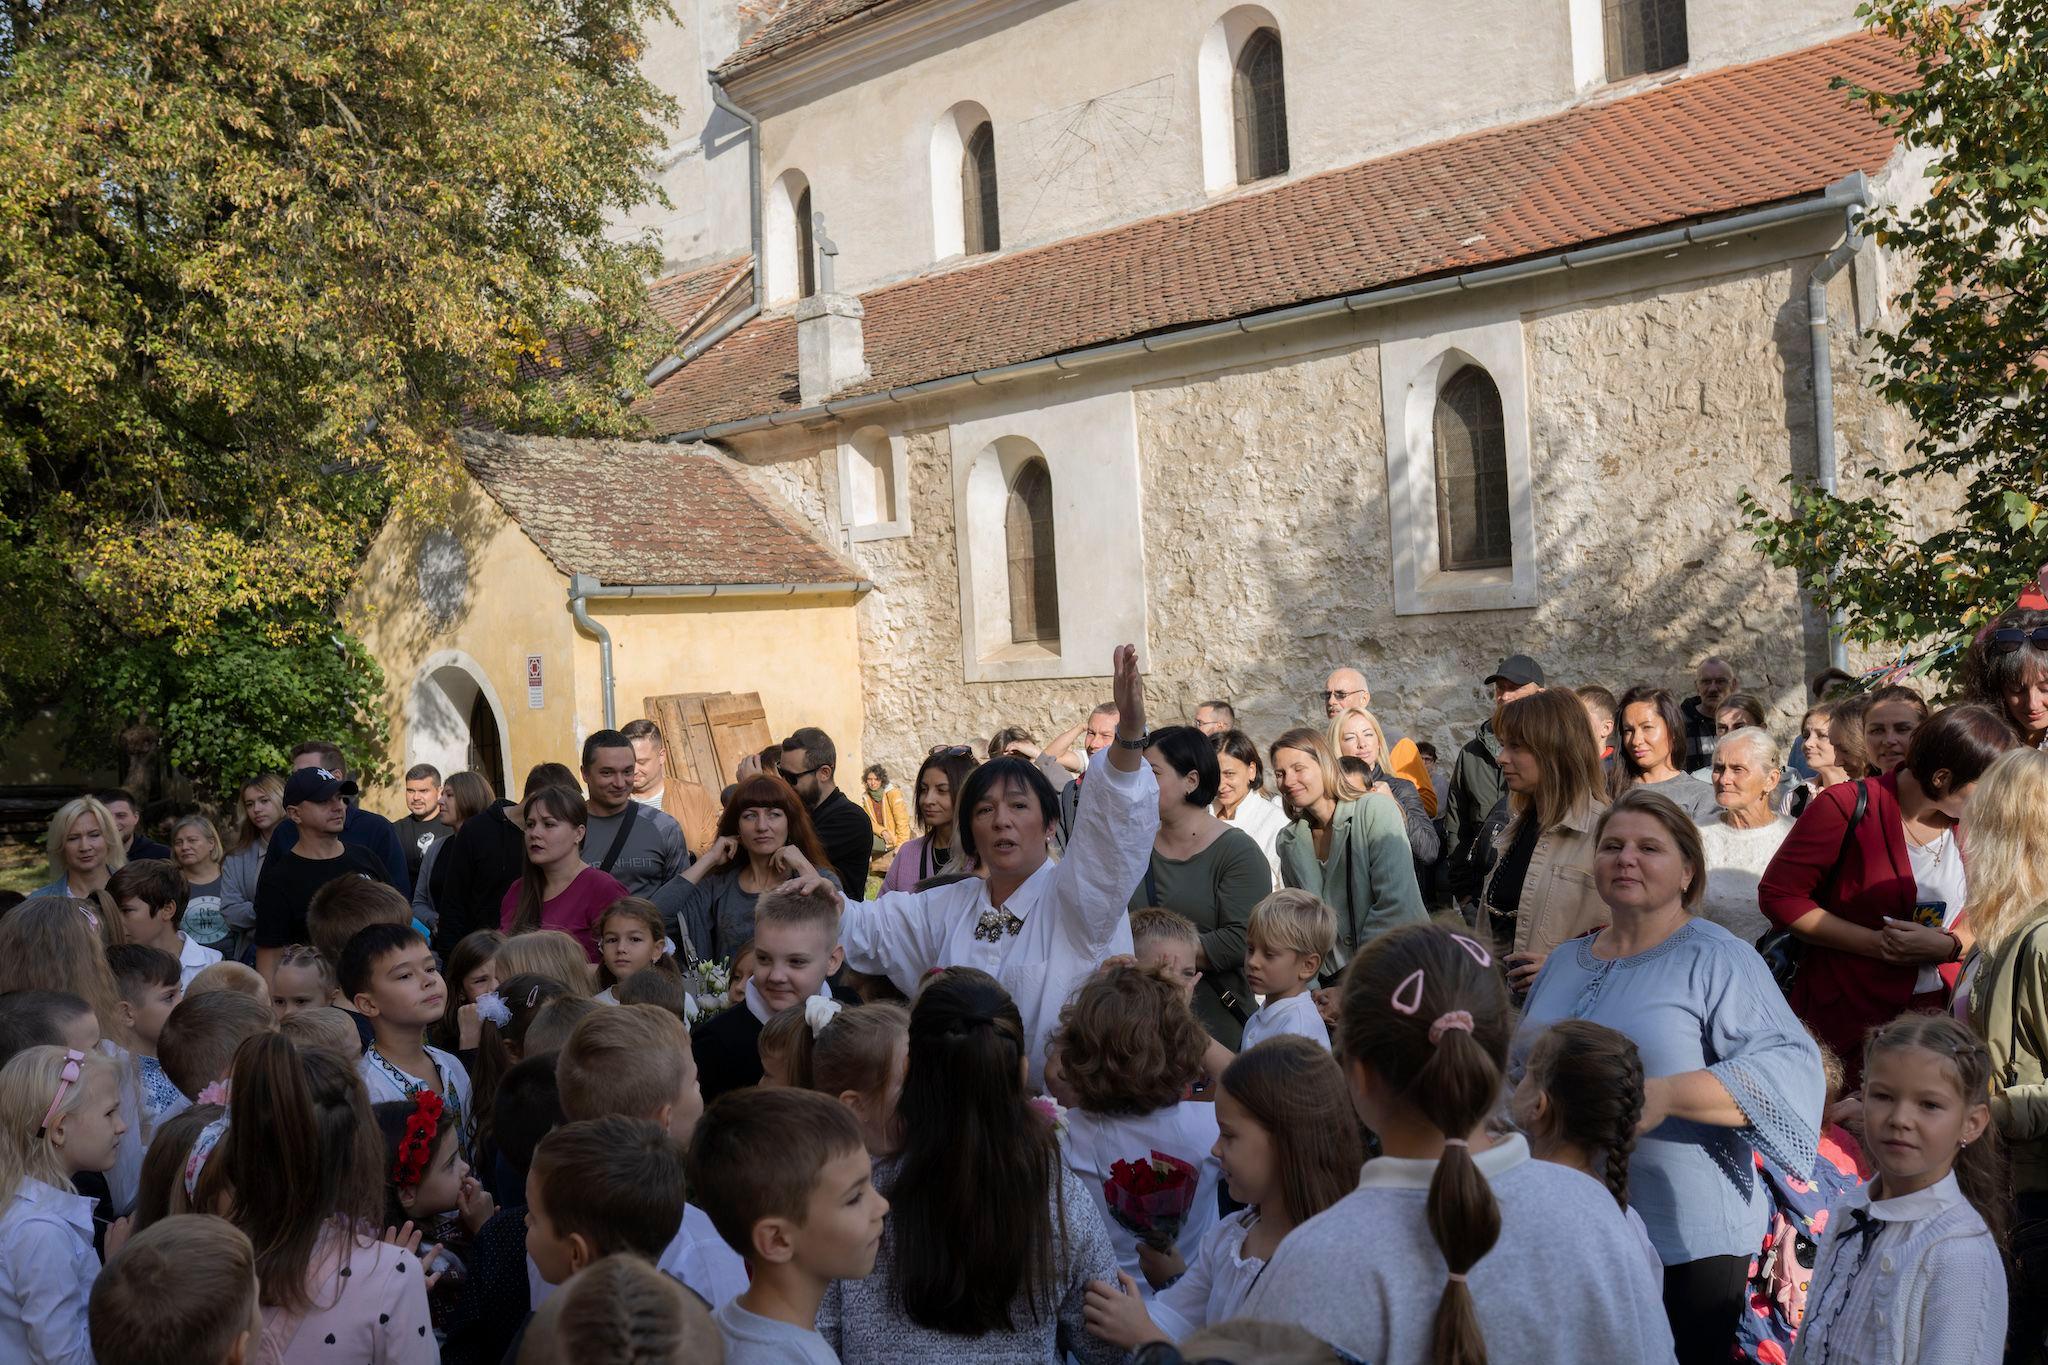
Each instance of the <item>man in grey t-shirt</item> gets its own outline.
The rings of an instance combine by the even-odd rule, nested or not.
[[[582,852],[585,863],[608,870],[633,895],[646,896],[689,866],[691,859],[679,824],[664,811],[632,800],[636,758],[631,742],[617,730],[600,730],[585,740],[581,773],[587,792],[588,818]]]

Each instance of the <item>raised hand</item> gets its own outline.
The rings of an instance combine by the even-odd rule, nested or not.
[[[793,845],[786,844],[778,850],[771,861],[773,866],[786,872],[791,879],[799,879],[815,874],[815,869],[801,851]]]

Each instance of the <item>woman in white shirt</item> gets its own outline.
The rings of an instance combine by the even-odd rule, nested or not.
[[[1278,835],[1291,823],[1279,803],[1264,791],[1264,764],[1256,744],[1241,730],[1232,729],[1215,737],[1219,776],[1214,812],[1218,818],[1250,835],[1268,859],[1276,886],[1281,876],[1277,846]]]
[[[1707,888],[1696,912],[1723,927],[1745,942],[1754,943],[1772,927],[1759,907],[1757,889],[1762,875],[1793,826],[1791,817],[1774,813],[1772,800],[1783,772],[1777,742],[1764,728],[1744,727],[1727,733],[1718,740],[1710,776],[1719,814],[1700,823],[1700,833],[1706,859]]]
[[[1134,646],[1124,645],[1114,655],[1118,738],[1091,760],[1063,859],[1053,862],[1049,845],[1058,828],[1058,798],[1041,772],[1027,760],[1004,757],[986,762],[969,777],[956,804],[956,832],[961,852],[986,868],[986,876],[918,892],[884,892],[876,901],[844,901],[841,938],[847,965],[857,972],[886,975],[909,996],[934,966],[974,966],[994,976],[1015,999],[1027,1035],[1031,1085],[1041,1086],[1046,1045],[1063,1002],[1103,959],[1133,951],[1125,906],[1147,868],[1159,822],[1157,782],[1142,757],[1146,744],[1144,697]],[[828,883],[813,874],[792,884],[801,893],[815,893]]]

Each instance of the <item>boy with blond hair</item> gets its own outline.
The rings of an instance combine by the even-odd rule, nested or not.
[[[1130,912],[1130,924],[1137,964],[1149,970],[1163,970],[1192,1003],[1196,986],[1202,975],[1199,965],[1200,933],[1191,921],[1171,910],[1154,907]]]
[[[1290,1033],[1309,1038],[1327,1049],[1330,1045],[1329,1033],[1316,1008],[1310,992],[1320,968],[1335,946],[1335,916],[1331,907],[1307,891],[1290,888],[1274,892],[1253,908],[1247,931],[1246,975],[1253,991],[1265,998],[1262,1006],[1245,1025],[1240,1051],[1249,1049],[1265,1038]]]
[[[705,1104],[730,1091],[756,1085],[764,1076],[759,1043],[764,1026],[778,1013],[811,997],[830,994],[829,979],[844,961],[839,942],[839,915],[836,897],[824,892],[805,895],[776,888],[762,895],[757,903],[752,967],[744,985],[743,1008],[723,1010],[704,1023],[692,1037],[692,1048]]]

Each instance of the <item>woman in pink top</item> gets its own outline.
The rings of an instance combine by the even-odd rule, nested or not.
[[[508,889],[501,904],[501,930],[509,936],[542,928],[564,932],[578,940],[591,963],[599,961],[596,928],[605,910],[629,892],[612,875],[584,863],[582,852],[588,815],[583,797],[573,789],[550,786],[531,793],[519,810],[524,837],[525,866],[520,880]]]

